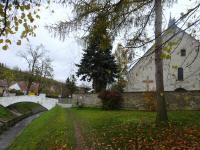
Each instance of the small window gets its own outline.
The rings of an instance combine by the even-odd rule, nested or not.
[[[185,49],[181,49],[181,56],[186,56],[186,50]]]
[[[178,79],[179,81],[183,81],[184,77],[183,72],[183,68],[179,67],[181,68],[178,68]]]

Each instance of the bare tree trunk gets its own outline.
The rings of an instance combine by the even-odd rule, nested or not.
[[[167,123],[168,119],[167,114],[166,105],[164,91],[163,74],[163,61],[161,57],[162,53],[162,35],[161,37],[162,29],[162,0],[155,0],[155,40],[155,71],[156,87],[156,91],[157,107],[157,111],[156,122],[158,126],[161,122]]]

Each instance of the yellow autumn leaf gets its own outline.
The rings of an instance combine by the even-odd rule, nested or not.
[[[16,25],[15,30],[16,31],[18,31],[18,27]]]
[[[11,44],[11,40],[10,39],[6,39],[6,41],[4,42]]]
[[[20,6],[20,10],[23,11],[24,11],[25,7],[26,6],[21,5],[23,6]]]
[[[2,48],[3,50],[7,50],[8,49],[8,45],[4,45]]]
[[[22,13],[21,18],[22,19],[26,18],[25,17],[25,13]]]
[[[17,43],[17,45],[21,45],[21,40],[18,40]]]
[[[26,5],[25,4],[25,9],[28,10],[30,9],[30,4]]]
[[[21,24],[22,24],[22,20],[20,19],[17,21]]]

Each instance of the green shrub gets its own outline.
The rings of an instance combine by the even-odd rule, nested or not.
[[[122,94],[120,92],[114,91],[103,91],[105,92],[101,92],[98,96],[101,100],[102,101],[103,109],[110,110],[114,109],[118,109],[121,108],[122,100],[123,102]]]
[[[47,98],[57,98],[55,99],[59,98],[57,94],[52,94],[50,95],[46,95]]]
[[[24,93],[18,90],[16,92],[16,96],[20,96],[24,95]]]
[[[13,93],[17,94],[16,95],[16,96],[20,96],[25,94],[23,92],[19,90],[12,89],[8,92]]]
[[[8,92],[12,93],[16,93],[17,90],[13,89],[12,89]]]

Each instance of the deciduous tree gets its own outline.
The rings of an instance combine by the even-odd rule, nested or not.
[[[33,81],[34,81],[35,76],[37,73],[38,69],[40,65],[40,60],[44,58],[45,54],[45,50],[43,45],[42,44],[33,48],[33,47],[29,42],[27,51],[23,52],[21,52],[20,51],[19,56],[22,58],[27,62],[28,66],[28,68],[30,76],[28,80],[27,93],[28,94]]]
[[[39,64],[40,65],[36,66],[36,75],[38,79],[37,79],[39,83],[39,93],[43,90],[41,89],[45,89],[46,84],[47,85],[46,81],[48,81],[45,79],[50,78],[48,79],[53,78],[53,72],[52,59],[48,57],[50,56],[44,56],[44,58],[42,58],[39,60]]]
[[[33,32],[37,27],[38,26],[34,24],[34,20],[41,18],[38,14],[41,1],[31,0],[1,0],[0,3],[0,47],[1,45],[3,50],[7,50],[9,46],[10,45],[15,42],[15,44],[20,45],[21,45],[21,40],[28,37],[29,36],[35,36],[37,35]],[[20,37],[18,39],[14,39],[10,38],[12,36],[17,33],[20,33]]]

